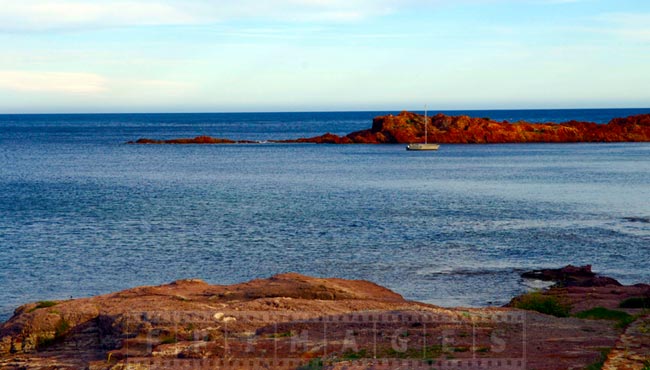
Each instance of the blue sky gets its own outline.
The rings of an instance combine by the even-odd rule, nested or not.
[[[0,113],[89,112],[185,112],[369,110],[420,109],[425,103],[432,109],[456,109],[650,107],[650,2],[645,0],[373,0],[249,0],[231,1],[185,0],[21,0],[0,0]]]

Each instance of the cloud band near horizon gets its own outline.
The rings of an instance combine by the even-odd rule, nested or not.
[[[491,0],[245,0],[234,2],[199,0],[28,0],[18,1],[0,0],[0,42],[4,48],[0,58],[0,112],[110,110],[114,111],[173,110],[274,110],[399,109],[429,104],[443,109],[498,108],[650,106],[650,3],[638,0]]]

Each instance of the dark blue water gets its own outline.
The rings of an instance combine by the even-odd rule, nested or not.
[[[0,116],[0,319],[6,319],[17,306],[28,301],[88,296],[141,285],[154,285],[192,276],[223,285],[292,270],[311,275],[373,280],[413,299],[445,305],[503,304],[513,295],[526,289],[518,273],[533,268],[592,263],[595,270],[629,283],[650,280],[650,144],[445,145],[436,153],[407,152],[402,145],[317,145],[135,146],[122,143],[141,137],[168,138],[205,134],[236,139],[279,139],[318,135],[327,132],[342,134],[369,127],[374,116],[385,112],[357,112],[349,113],[307,113]],[[650,112],[643,110],[470,111],[470,115],[504,120],[561,121],[575,119],[605,122],[616,116]]]

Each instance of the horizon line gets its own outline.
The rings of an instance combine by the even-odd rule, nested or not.
[[[279,110],[259,111],[175,111],[165,112],[159,111],[139,112],[135,111],[111,112],[52,112],[18,113],[0,113],[0,116],[19,115],[135,115],[158,114],[263,114],[286,113],[360,113],[383,112],[400,112],[404,111],[415,112],[424,111],[424,109],[381,109],[379,110],[306,110],[284,111]],[[558,111],[581,110],[635,110],[650,109],[650,106],[646,107],[622,107],[580,108],[504,108],[482,109],[477,108],[461,109],[428,109],[427,112],[462,112],[485,111]]]

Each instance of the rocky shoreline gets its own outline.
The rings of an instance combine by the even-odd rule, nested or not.
[[[572,121],[560,123],[540,123],[496,121],[489,118],[477,118],[466,116],[452,116],[438,114],[427,119],[427,141],[448,144],[484,144],[507,143],[564,143],[587,142],[650,142],[650,114],[645,114],[613,119],[608,124],[598,124],[591,122]],[[424,142],[425,129],[423,115],[405,111],[397,115],[387,115],[374,118],[371,129],[357,131],[344,136],[340,136],[329,133],[316,137],[287,140],[268,140],[263,142],[278,143],[378,144],[402,144]],[[243,144],[259,143],[252,141],[241,141],[203,136],[192,138],[185,138],[165,140],[159,140],[143,138],[127,143],[134,144]]]
[[[12,318],[0,326],[0,369],[153,369],[157,368],[236,369],[394,369],[402,368],[523,369],[580,369],[591,365],[606,369],[647,369],[650,364],[650,284],[624,286],[613,279],[595,275],[589,266],[532,272],[524,277],[556,281],[556,285],[546,291],[516,297],[507,307],[447,308],[406,300],[398,294],[368,281],[317,278],[291,273],[229,286],[211,285],[199,280],[184,280],[156,287],[140,287],[98,297],[29,303],[18,308]]]

